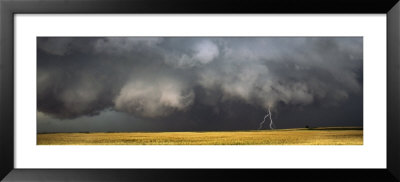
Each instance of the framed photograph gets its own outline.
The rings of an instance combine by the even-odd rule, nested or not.
[[[298,180],[302,181],[345,180],[399,181],[399,92],[399,5],[397,1],[379,2],[319,2],[307,1],[300,3],[285,1],[250,2],[246,3],[197,1],[168,3],[160,1],[35,1],[0,2],[1,46],[0,96],[1,170],[0,177],[5,181],[185,181],[217,181],[233,178],[252,180],[266,179],[276,181]]]

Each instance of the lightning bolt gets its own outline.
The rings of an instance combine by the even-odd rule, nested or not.
[[[269,125],[271,130],[275,128],[272,127],[273,123],[271,115],[272,116],[270,109],[269,107],[268,109],[269,115],[268,113],[270,120],[270,125]]]
[[[259,128],[258,129],[260,130],[265,122],[267,117],[270,115],[268,114],[266,114],[263,120],[260,124]]]
[[[260,124],[259,128],[258,129],[260,130],[265,122],[267,117],[269,117],[270,121],[270,125],[269,126],[271,130],[274,129],[273,126],[274,125],[273,122],[272,118],[272,114],[270,110],[270,107],[268,107],[268,113],[265,115],[263,120]]]

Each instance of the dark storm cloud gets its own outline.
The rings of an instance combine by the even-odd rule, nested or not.
[[[307,116],[299,119],[295,113],[307,113],[314,111],[324,113],[331,109],[340,110],[339,118],[331,114],[309,117],[308,120],[346,120],[345,115],[356,125],[362,124],[362,67],[363,61],[362,38],[259,38],[157,38],[153,37],[107,38],[44,38],[38,38],[38,111],[58,119],[72,119],[83,116],[94,116],[107,109],[129,114],[143,120],[154,122],[163,122],[180,129],[214,129],[245,128],[254,125],[269,106],[278,114],[283,112],[292,113],[297,117],[280,116],[289,120],[307,120]],[[288,123],[283,125],[288,127],[297,125]]]

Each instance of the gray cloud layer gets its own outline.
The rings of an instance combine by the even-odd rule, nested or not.
[[[54,118],[63,119],[72,119],[83,116],[97,115],[107,109],[130,114],[143,120],[169,122],[183,122],[192,123],[191,128],[217,129],[224,120],[235,121],[235,126],[239,127],[246,126],[246,118],[251,119],[265,110],[268,106],[278,113],[284,111],[308,113],[312,108],[356,110],[350,120],[358,120],[353,124],[362,125],[362,71],[363,59],[362,38],[335,38],[331,37],[321,38],[259,38],[157,38],[153,37],[105,38],[44,38],[38,38],[38,91],[38,110]],[[320,116],[320,120],[335,116]]]

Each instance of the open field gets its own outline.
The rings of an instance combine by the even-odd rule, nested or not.
[[[355,127],[327,127],[325,128],[318,128],[308,129],[304,128],[294,129],[268,130],[231,131],[182,132],[127,132],[105,133],[59,133],[37,134],[37,144],[40,145],[363,145],[363,129]]]

